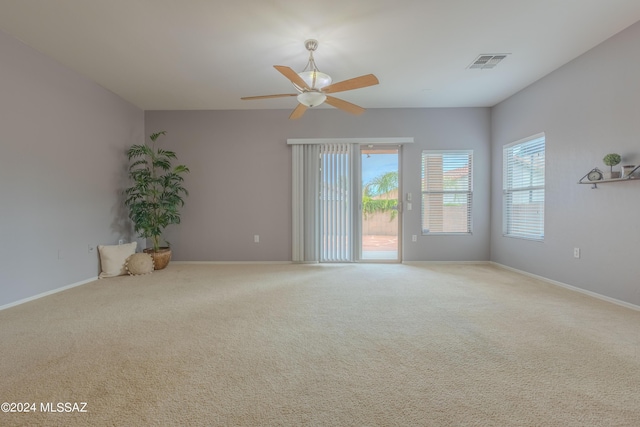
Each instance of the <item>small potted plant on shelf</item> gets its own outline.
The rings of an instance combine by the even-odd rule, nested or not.
[[[621,162],[621,156],[615,153],[611,153],[606,155],[603,159],[604,164],[610,167],[610,172],[605,174],[604,179],[613,179],[620,178],[620,172],[616,171],[615,173],[612,168],[617,165]]]
[[[130,164],[128,173],[133,185],[125,190],[125,204],[129,209],[129,217],[134,225],[134,229],[142,238],[151,239],[152,247],[144,250],[154,258],[155,270],[164,269],[171,259],[171,250],[169,246],[161,247],[160,242],[163,231],[169,224],[180,224],[180,214],[179,210],[184,204],[183,197],[188,196],[188,192],[183,186],[183,174],[188,173],[189,169],[184,165],[172,166],[172,161],[177,159],[175,152],[156,147],[156,140],[162,135],[166,135],[166,130],[150,135],[151,144],[135,145],[128,149],[127,154]]]

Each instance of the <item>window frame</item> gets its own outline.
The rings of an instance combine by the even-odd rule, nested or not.
[[[545,212],[546,196],[545,192],[546,182],[546,134],[543,132],[503,145],[503,173],[502,232],[503,237],[522,239],[541,242],[544,242],[545,236]],[[513,150],[516,148],[526,149],[537,148],[536,145],[540,145],[540,139],[542,148],[542,174],[537,176],[542,178],[542,183],[534,183],[535,179],[531,176],[529,185],[519,186],[514,186],[513,163],[509,161],[513,156]],[[540,233],[512,232],[519,224],[521,229],[530,224],[530,221],[524,221],[518,224],[514,224],[513,217],[513,194],[529,193],[529,200],[534,197],[533,192],[541,192],[541,204],[542,208],[538,210],[538,216],[534,219],[540,223]],[[530,159],[533,165],[534,160]]]
[[[456,149],[454,150],[423,150],[421,156],[421,235],[426,236],[441,236],[445,235],[466,236],[473,234],[473,174],[474,165],[473,167],[474,149]],[[437,191],[425,189],[425,167],[426,157],[430,155],[457,155],[464,154],[468,155],[468,190]],[[467,218],[467,224],[466,231],[429,231],[425,226],[425,194],[455,195],[460,194],[466,195],[468,205],[466,210]],[[444,171],[441,180],[444,182]]]

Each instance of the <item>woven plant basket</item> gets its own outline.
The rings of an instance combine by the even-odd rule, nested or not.
[[[158,252],[154,252],[153,248],[148,248],[142,251],[149,254],[153,257],[154,261],[154,270],[160,270],[165,268],[168,264],[171,258],[172,253],[170,247],[160,247]]]

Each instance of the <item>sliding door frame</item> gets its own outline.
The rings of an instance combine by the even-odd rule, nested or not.
[[[304,192],[305,172],[303,151],[300,146],[292,150],[292,261],[302,263],[319,262],[317,254],[313,255],[314,259],[305,254],[305,244],[308,248],[308,242],[305,242],[305,196]],[[354,195],[356,206],[361,206],[360,164],[359,155],[361,145],[387,145],[396,147],[415,142],[413,137],[389,137],[387,138],[301,138],[287,139],[287,144],[292,146],[301,145],[342,144],[354,144],[353,153],[357,152],[358,156],[351,156],[358,160],[352,161],[353,183],[358,182],[354,187],[358,195]],[[351,238],[358,239],[358,248],[355,252],[353,262],[359,261],[361,253],[361,239],[360,220],[361,209],[352,209],[352,218],[356,219],[358,226],[353,229]],[[399,226],[399,261],[401,258],[401,238],[402,230]],[[399,205],[402,199],[399,181]],[[399,168],[401,168],[402,161],[399,153]],[[400,206],[399,216],[403,214]]]

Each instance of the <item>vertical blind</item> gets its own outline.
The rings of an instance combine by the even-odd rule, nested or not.
[[[539,240],[544,240],[544,212],[545,190],[545,137],[543,133],[521,141],[507,145],[503,149],[503,231],[505,236],[518,237]]]
[[[352,216],[351,211],[352,205],[351,201],[352,187],[351,144],[326,144],[320,146],[320,198],[319,202],[320,222],[320,262],[344,262],[352,260]]]
[[[428,150],[422,152],[422,226],[423,234],[454,233],[471,233],[471,214],[473,189],[472,182],[472,166],[473,150],[436,151]]]
[[[304,234],[304,213],[305,209],[304,204],[304,182],[305,184],[304,174],[305,170],[304,165],[304,151],[303,146],[292,146],[292,261],[297,262],[301,262],[305,261],[304,247],[305,243]]]
[[[353,144],[309,144],[293,146],[293,211],[292,256],[294,261],[303,262],[347,262],[353,260],[353,227],[352,178]]]

